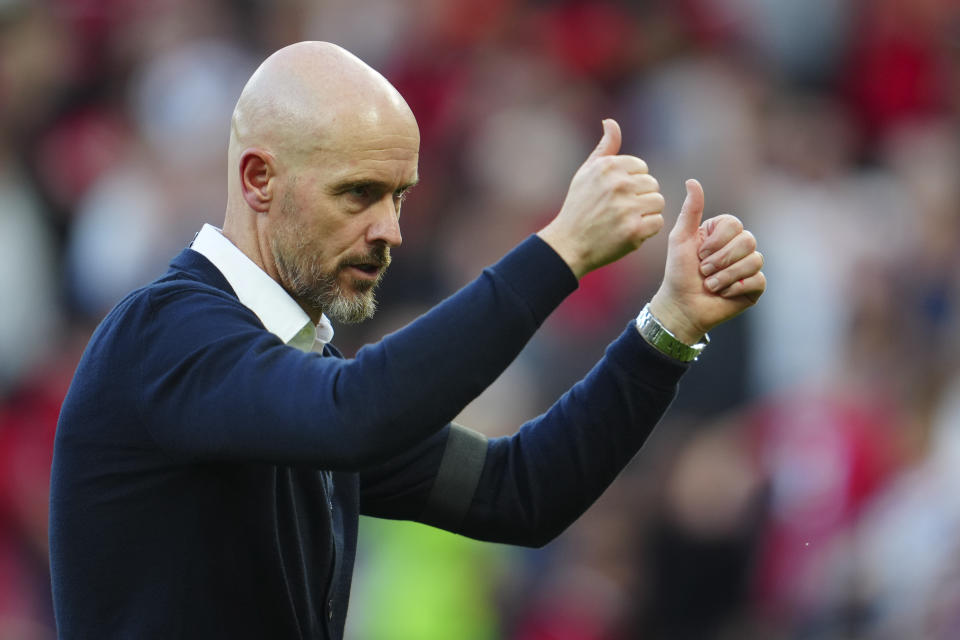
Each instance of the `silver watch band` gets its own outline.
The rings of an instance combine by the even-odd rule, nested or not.
[[[649,304],[646,304],[637,318],[636,323],[638,331],[645,341],[663,353],[681,362],[695,361],[710,342],[709,336],[705,334],[699,343],[692,345],[688,345],[678,339],[667,329],[661,323],[649,310]]]

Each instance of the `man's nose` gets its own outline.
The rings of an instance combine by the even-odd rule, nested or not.
[[[374,218],[367,230],[367,243],[374,244],[380,242],[385,243],[389,246],[399,246],[402,242],[402,237],[399,225],[399,216],[395,202],[392,197],[378,202],[375,208]]]

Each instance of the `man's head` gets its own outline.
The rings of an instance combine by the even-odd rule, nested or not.
[[[390,260],[390,247],[401,244],[398,222],[402,198],[417,179],[419,132],[414,116],[403,99],[384,77],[341,47],[321,42],[302,42],[281,49],[268,58],[251,77],[241,95],[233,115],[229,149],[228,199],[224,233],[298,301],[315,321],[322,312],[341,322],[356,322],[371,316],[375,308],[373,292]]]

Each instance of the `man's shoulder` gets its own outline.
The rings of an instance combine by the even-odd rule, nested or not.
[[[131,292],[121,300],[117,304],[105,318],[103,322],[118,321],[128,318],[140,311],[154,314],[173,304],[196,298],[196,303],[201,304],[205,301],[219,301],[231,306],[243,307],[237,298],[222,289],[202,281],[186,278],[165,276]]]
[[[166,296],[183,295],[212,295],[234,300],[239,303],[236,294],[223,274],[203,255],[189,248],[184,250],[171,261],[167,272],[162,276],[134,294],[139,293],[153,299],[161,299]]]
[[[218,310],[238,313],[243,316],[252,315],[242,304],[220,272],[199,253],[186,249],[171,262],[169,270],[156,280],[131,292],[118,302],[101,322],[100,331],[113,329],[126,325],[146,325],[174,320],[178,316],[191,315],[213,319]]]
[[[194,279],[167,275],[129,294],[128,298],[131,304],[144,303],[155,311],[166,305],[185,299],[195,298],[198,303],[217,301],[232,307],[244,308],[238,299],[236,295],[210,283]]]

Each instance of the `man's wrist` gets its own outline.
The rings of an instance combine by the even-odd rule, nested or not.
[[[706,330],[693,324],[682,311],[672,304],[667,296],[659,290],[649,302],[650,311],[657,319],[672,335],[685,344],[690,345],[698,343],[706,333]]]
[[[702,334],[697,338],[688,343],[677,336],[661,322],[651,309],[651,304],[646,304],[636,320],[637,330],[646,342],[663,353],[681,362],[695,361],[710,342],[708,334]]]
[[[583,277],[587,271],[578,252],[569,242],[565,242],[561,234],[554,232],[554,228],[549,224],[536,234],[561,257],[571,270],[578,280]]]

